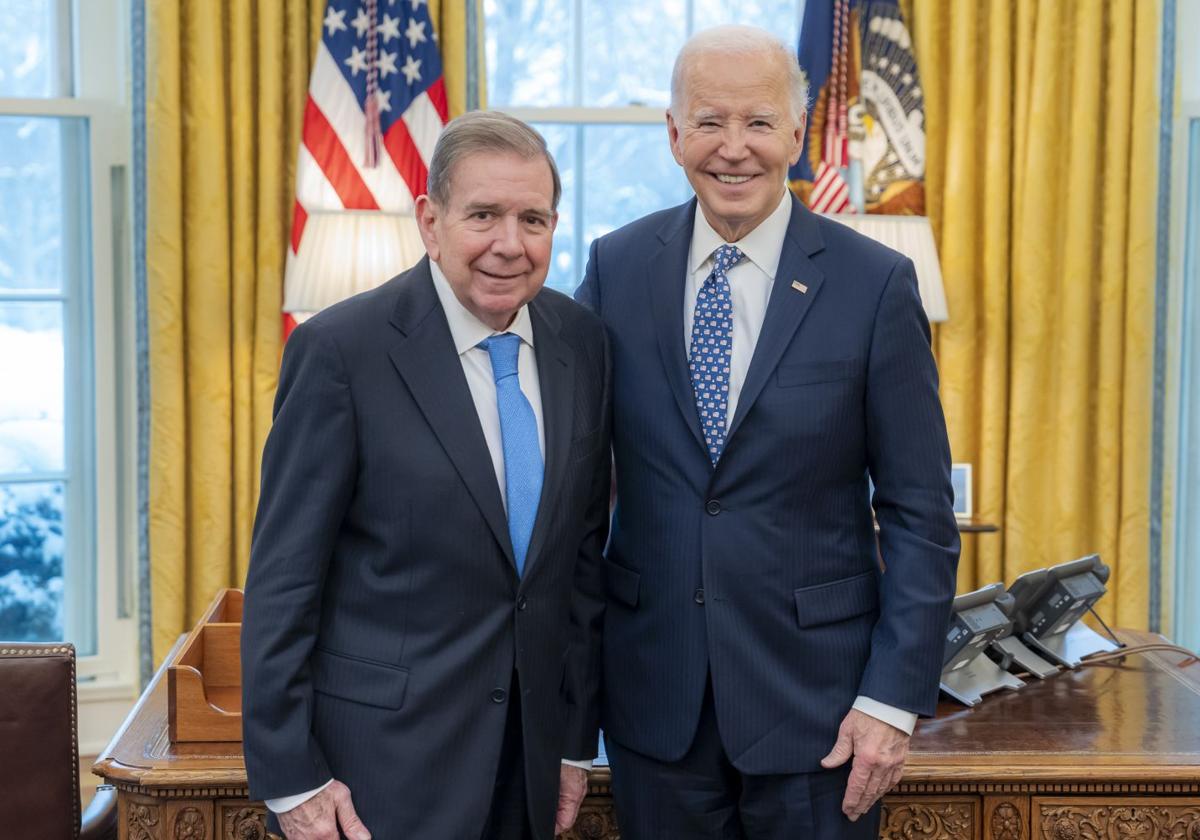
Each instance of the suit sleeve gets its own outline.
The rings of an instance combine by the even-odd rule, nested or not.
[[[600,304],[600,294],[598,276],[599,267],[598,238],[591,243],[584,279],[573,295],[575,300],[597,315],[601,315]]]
[[[879,526],[879,545],[885,569],[880,585],[880,616],[872,637],[871,653],[858,694],[923,716],[935,711],[949,612],[955,589],[960,537],[953,513],[949,445],[938,389],[938,376],[930,348],[930,331],[919,297],[913,265],[906,257],[894,265],[878,304],[869,353],[866,396],[868,466],[875,485],[874,505]]]
[[[354,413],[349,384],[339,351],[318,322],[299,326],[286,343],[274,408],[273,424],[264,448],[260,500],[255,522],[245,597],[242,633],[243,741],[251,798],[263,800],[289,796],[321,786],[332,776],[320,746],[311,735],[312,689],[308,662],[318,631],[323,585],[339,528],[350,501],[356,474],[356,443]]]
[[[591,471],[590,501],[586,512],[576,567],[571,609],[571,627],[572,639],[568,655],[566,682],[567,721],[563,758],[575,760],[592,759],[597,755],[602,674],[601,649],[605,604],[604,550],[608,536],[612,480],[611,475],[611,425],[612,421],[611,362],[607,338],[603,338],[600,441],[595,456],[589,460]]]

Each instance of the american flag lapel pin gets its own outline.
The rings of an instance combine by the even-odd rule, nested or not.
[[[808,286],[797,280],[791,282],[791,287],[796,290],[803,294],[806,294],[808,290]]]

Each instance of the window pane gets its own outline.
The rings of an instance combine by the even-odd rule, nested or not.
[[[15,641],[58,641],[64,638],[63,616],[64,586],[64,485],[59,482],[0,485],[0,639]]]
[[[1180,378],[1180,423],[1177,475],[1176,556],[1179,560],[1177,571],[1173,636],[1178,643],[1194,649],[1200,646],[1200,616],[1195,608],[1200,601],[1200,118],[1190,121],[1187,179],[1180,187],[1186,197],[1183,243],[1183,280],[1184,292]]]
[[[64,470],[64,377],[62,303],[9,302],[0,304],[0,366],[0,475],[9,474],[56,472]]]
[[[694,26],[697,31],[721,24],[732,23],[752,25],[767,29],[793,48],[797,48],[800,14],[797,0],[694,0]]]
[[[681,168],[671,154],[665,125],[590,125],[585,128],[585,154],[587,179],[585,187],[584,246],[589,246],[592,239],[651,212],[679,204],[688,199],[692,193]]]
[[[669,102],[670,75],[675,55],[685,40],[687,20],[685,0],[584,0],[584,89],[582,105],[594,107],[622,106],[635,104],[665,107]]]
[[[78,270],[84,240],[82,218],[88,191],[86,187],[86,121],[76,118],[9,117],[0,117],[0,292],[15,290],[59,291],[67,287],[65,277]]]
[[[577,194],[576,189],[578,173],[575,163],[576,135],[577,127],[558,124],[536,124],[535,128],[543,135],[559,169],[563,192],[558,208],[559,217],[554,236],[552,260],[546,283],[552,288],[571,294],[582,278],[583,268],[575,251],[577,227]]]
[[[681,168],[676,164],[670,152],[664,125],[587,125],[539,124],[535,127],[544,135],[558,165],[563,183],[563,196],[559,206],[559,220],[555,235],[552,266],[547,279],[547,286],[571,295],[583,278],[591,240],[646,214],[685,202],[692,193]],[[577,164],[576,143],[583,141],[584,166],[582,172]],[[583,177],[582,195],[578,192]]]
[[[49,97],[70,95],[69,83],[70,71],[61,64],[70,54],[68,35],[70,22],[58,19],[61,10],[64,14],[68,6],[60,0],[0,0],[0,97]]]
[[[575,105],[573,69],[574,36],[573,31],[574,3],[570,0],[484,0],[488,104],[492,107],[548,107]]]

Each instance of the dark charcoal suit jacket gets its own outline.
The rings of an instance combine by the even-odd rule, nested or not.
[[[715,470],[706,453],[686,364],[683,294],[696,202],[653,214],[595,241],[577,298],[603,318],[612,345],[617,503],[607,557],[604,729],[625,747],[668,762],[681,758],[693,740],[709,671],[722,741],[735,767],[750,774],[813,772],[835,741],[839,724],[858,694],[923,715],[933,712],[959,548],[949,477],[950,457],[927,326],[910,261],[834,222],[815,216],[793,198],[790,222],[764,321],[723,452]],[[873,476],[884,574],[880,574],[867,477]]]
[[[515,666],[519,674],[530,812],[537,839],[552,838],[561,759],[595,756],[599,710],[599,635],[604,607],[602,550],[607,531],[610,478],[610,361],[600,321],[566,296],[544,289],[530,304],[544,415],[546,478],[523,577],[518,578],[497,480],[472,398],[426,260],[407,273],[319,314],[296,330],[287,343],[263,465],[262,494],[255,525],[242,636],[244,747],[251,796],[263,800],[307,791],[333,777],[349,785],[358,814],[376,838],[477,839],[488,814]]]

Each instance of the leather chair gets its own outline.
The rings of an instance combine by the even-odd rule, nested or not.
[[[74,646],[67,644],[0,643],[0,836],[34,840],[115,840],[117,836],[116,789],[101,785],[85,814],[80,815],[80,799],[75,662]]]

